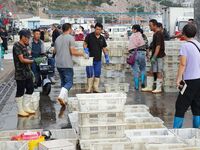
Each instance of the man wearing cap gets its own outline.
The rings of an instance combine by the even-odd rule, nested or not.
[[[15,78],[17,85],[16,100],[18,108],[18,116],[24,117],[28,117],[31,114],[35,114],[35,111],[31,109],[31,104],[32,96],[34,89],[33,78],[33,74],[30,67],[34,62],[38,64],[44,61],[44,59],[42,58],[36,58],[33,60],[31,60],[28,52],[27,47],[29,44],[29,40],[31,35],[29,31],[27,30],[22,30],[19,32],[20,40],[14,44],[13,49],[13,55],[15,70]]]

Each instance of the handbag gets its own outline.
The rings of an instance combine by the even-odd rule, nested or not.
[[[130,54],[128,56],[127,60],[127,64],[132,65],[134,65],[136,60],[137,53],[137,49],[134,49],[134,51],[131,50]]]

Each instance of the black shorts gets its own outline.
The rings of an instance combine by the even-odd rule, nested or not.
[[[28,79],[24,80],[16,80],[17,86],[16,97],[20,97],[24,95],[24,94],[28,94],[31,95],[34,91],[34,84],[32,79]]]
[[[200,79],[195,79],[197,80],[186,80],[187,87],[185,93],[183,95],[179,94],[179,95],[176,102],[176,111],[175,116],[178,117],[184,117],[185,113],[191,105],[191,109],[194,116],[200,116]]]

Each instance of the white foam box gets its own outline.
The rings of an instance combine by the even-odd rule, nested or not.
[[[84,140],[80,140],[80,145],[82,150],[90,150],[91,148],[90,149],[91,144],[106,143],[107,142],[111,143],[120,142],[129,142],[131,141],[127,138],[112,138],[108,139],[106,138],[104,139],[98,139]]]
[[[114,124],[120,124],[124,123],[124,112],[120,112],[106,111],[101,111],[97,112],[83,112],[85,113],[80,112],[79,115],[79,124],[82,125],[97,125]]]
[[[76,148],[74,144],[66,140],[54,140],[50,141],[47,141],[39,143],[39,150],[76,150]]]
[[[0,150],[28,150],[28,142],[24,141],[23,142],[21,141],[0,141]]]
[[[95,111],[93,112],[100,111],[118,111],[122,111],[124,110],[124,106],[126,102],[127,96],[125,93],[99,93],[95,94],[78,94],[76,95],[78,99],[79,103],[79,108],[80,112],[88,112]]]
[[[113,124],[109,124],[107,125],[98,125],[94,126],[96,125],[90,126],[79,126],[80,138],[81,139],[93,139],[110,138],[121,138],[125,137],[124,130],[125,132],[125,125],[123,124],[117,124],[111,125]]]

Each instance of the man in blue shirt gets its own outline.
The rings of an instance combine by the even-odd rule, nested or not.
[[[41,34],[39,29],[35,29],[34,31],[33,29],[33,37],[34,38],[30,39],[29,45],[31,49],[31,54],[34,60],[35,57],[36,58],[40,57],[43,53],[45,53],[44,43],[41,39],[40,41],[40,36]],[[41,85],[41,81],[39,67],[36,63],[33,63],[32,66],[32,70],[34,74],[35,78],[35,82],[34,84],[35,88],[36,88]]]

